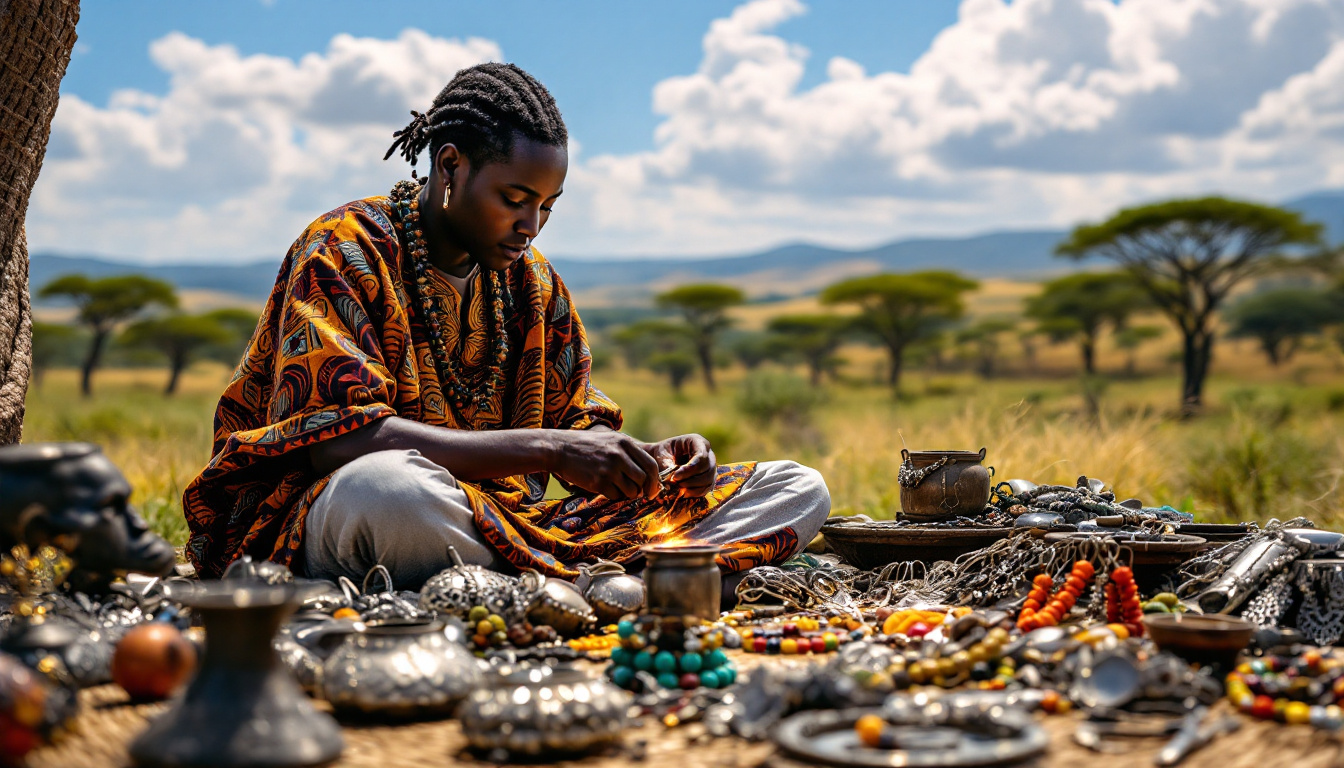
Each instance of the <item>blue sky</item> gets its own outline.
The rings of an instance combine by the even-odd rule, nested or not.
[[[410,169],[381,155],[410,109],[424,109],[457,69],[487,60],[515,61],[549,85],[566,117],[573,142],[566,194],[537,244],[548,253],[577,257],[735,254],[802,240],[843,247],[866,247],[900,238],[1072,225],[1105,216],[1120,206],[1179,196],[1216,193],[1272,202],[1344,184],[1344,0],[683,0],[673,3],[590,1],[365,2],[92,0],[83,9],[79,37],[26,223],[32,250],[105,255],[142,263],[277,259],[310,220],[349,200],[383,193]]]
[[[170,77],[147,56],[150,43],[175,30],[212,44],[230,44],[244,54],[270,54],[294,58],[324,50],[333,36],[341,32],[389,39],[411,26],[441,37],[481,37],[497,41],[507,57],[539,78],[556,96],[571,132],[592,152],[631,152],[650,148],[658,120],[651,108],[650,89],[668,75],[694,70],[701,58],[700,37],[713,19],[729,14],[737,3],[729,1],[680,0],[676,2],[496,0],[467,2],[382,0],[370,14],[371,3],[346,0],[173,0],[94,1],[84,5],[78,30],[80,43],[61,88],[90,102],[103,105],[114,90],[128,88],[163,94]],[[955,0],[830,0],[811,4],[808,12],[781,25],[778,31],[811,50],[810,68],[801,85],[809,88],[824,79],[825,61],[842,54],[875,71],[907,71],[937,33],[957,19]]]

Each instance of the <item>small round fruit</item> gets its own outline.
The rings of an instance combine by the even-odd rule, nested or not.
[[[172,625],[160,621],[137,626],[128,631],[116,647],[111,665],[112,679],[134,699],[155,700],[166,698],[189,679],[196,666],[196,654],[194,646]]]

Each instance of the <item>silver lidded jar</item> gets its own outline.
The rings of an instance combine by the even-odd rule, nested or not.
[[[364,631],[351,634],[323,663],[320,682],[321,695],[340,713],[395,719],[449,717],[458,703],[486,681],[486,666],[462,646],[450,640],[441,621],[424,619],[386,619],[367,623]]]
[[[693,544],[689,545],[653,545],[640,548],[648,563],[643,575],[646,587],[646,602],[648,613],[665,616],[693,616],[711,621],[719,616],[723,579],[715,560],[723,548],[714,544]]]
[[[471,747],[495,757],[501,752],[514,756],[534,756],[578,753],[616,740],[630,724],[629,710],[632,697],[604,678],[594,678],[573,667],[561,666],[526,665],[517,667],[497,678],[492,686],[474,691],[461,706],[457,714],[463,733]]]

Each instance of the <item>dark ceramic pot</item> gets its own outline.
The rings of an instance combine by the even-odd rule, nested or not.
[[[76,564],[68,580],[73,589],[89,593],[104,594],[114,576],[128,571],[160,576],[170,573],[175,559],[172,545],[150,531],[144,521],[128,503],[132,488],[123,475],[95,444],[83,443],[35,443],[0,446],[0,551],[21,543],[35,549],[47,543],[65,551]]]
[[[910,520],[928,522],[981,514],[989,501],[992,471],[983,466],[986,450],[982,448],[977,452],[952,450],[918,451],[912,452],[902,449],[903,464],[901,468],[900,497],[903,515]]]
[[[316,712],[274,650],[271,642],[280,625],[302,600],[295,586],[218,581],[199,584],[171,595],[204,618],[206,649],[201,667],[182,697],[130,745],[130,755],[137,765],[156,767],[272,768],[327,765],[338,758],[344,746],[339,727],[331,716]]]

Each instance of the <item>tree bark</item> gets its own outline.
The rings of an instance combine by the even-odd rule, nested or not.
[[[81,393],[86,399],[92,395],[92,376],[100,361],[102,352],[111,330],[101,330],[95,329],[81,372]]]
[[[171,396],[175,394],[179,381],[181,372],[187,367],[188,360],[186,354],[172,354],[170,357],[170,376],[164,391],[164,396]]]
[[[1096,373],[1095,366],[1095,339],[1089,335],[1084,335],[1080,343],[1084,370],[1087,375],[1093,375]]]
[[[697,340],[697,353],[700,360],[703,373],[704,380],[710,393],[716,392],[716,385],[713,376],[713,358],[712,341],[708,339]]]
[[[888,379],[888,385],[894,390],[898,390],[903,366],[903,357],[904,345],[893,345],[889,344],[888,349],[890,360]]]
[[[1210,363],[1213,341],[1213,332],[1202,326],[1188,331],[1183,330],[1183,378],[1181,411],[1184,416],[1193,416],[1202,408],[1202,392]]]
[[[28,286],[28,251],[23,227],[31,192],[41,167],[59,97],[59,88],[75,42],[79,9],[78,0],[0,0],[0,444],[16,443],[21,436],[26,391],[31,372],[31,315]]]

